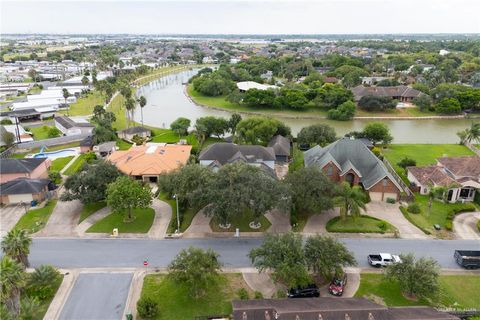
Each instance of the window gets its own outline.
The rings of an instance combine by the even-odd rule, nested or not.
[[[332,176],[333,174],[333,168],[334,167],[331,166],[327,167],[326,174],[328,176]]]
[[[386,187],[388,186],[388,180],[389,179],[385,178],[383,180],[383,186]]]

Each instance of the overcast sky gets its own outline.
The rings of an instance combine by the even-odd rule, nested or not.
[[[201,1],[197,0],[183,1],[43,1],[8,1],[0,0],[1,22],[1,33],[84,33],[179,34],[331,34],[376,33],[480,33],[480,0],[368,0],[252,1],[242,0],[234,1]]]

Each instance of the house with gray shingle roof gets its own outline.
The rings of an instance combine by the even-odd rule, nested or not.
[[[0,164],[0,184],[21,177],[35,179],[44,178],[48,178],[48,170],[50,166],[51,162],[48,158],[27,158],[19,159],[10,158],[6,159],[1,159]]]
[[[277,162],[287,162],[290,160],[291,150],[291,143],[290,139],[280,135],[276,135],[278,136],[273,137],[271,141],[269,142],[268,147],[273,147]]]
[[[5,205],[12,204],[25,203],[29,203],[34,200],[40,202],[44,200],[48,197],[49,191],[49,186],[51,182],[49,179],[36,179],[22,178],[18,178],[4,183],[0,184],[0,203]]]
[[[354,99],[357,103],[362,97],[366,96],[389,97],[396,100],[400,102],[412,102],[414,98],[418,97],[425,94],[420,91],[407,86],[396,86],[378,87],[376,86],[368,87],[360,85],[351,89],[354,95]]]
[[[341,182],[345,181],[353,185],[358,185],[368,192],[372,201],[385,201],[390,198],[398,201],[403,190],[386,168],[382,161],[361,141],[357,139],[343,138],[323,148],[317,145],[304,153],[304,158],[305,166],[316,166],[322,170],[327,177],[336,182]]]

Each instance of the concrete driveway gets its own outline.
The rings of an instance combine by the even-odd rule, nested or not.
[[[158,199],[154,199],[152,203],[152,207],[155,212],[155,217],[151,228],[148,233],[148,237],[154,239],[160,239],[165,237],[167,232],[168,226],[172,217],[172,210],[171,206],[167,203]]]
[[[305,225],[303,229],[303,234],[324,234],[328,233],[326,227],[327,222],[335,217],[339,216],[339,208],[334,208],[334,209],[324,212],[310,216]]]
[[[373,217],[386,221],[394,226],[398,229],[401,238],[412,239],[425,239],[429,237],[415,226],[408,221],[403,215],[399,208],[399,204],[391,204],[380,202],[373,201],[366,205],[366,214]]]
[[[480,212],[467,212],[456,215],[453,221],[453,228],[457,238],[461,239],[480,240],[480,233],[477,227],[477,223],[480,219]]]
[[[69,201],[61,201],[59,200],[56,205],[48,221],[43,229],[38,232],[34,234],[34,236],[45,237],[70,237],[76,235],[76,230],[77,226],[83,206],[79,200]]]
[[[25,214],[25,209],[20,205],[16,206],[8,206],[1,208],[0,213],[0,237],[4,237],[16,224],[21,217]]]

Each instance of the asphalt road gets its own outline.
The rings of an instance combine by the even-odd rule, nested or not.
[[[224,239],[183,239],[161,240],[116,239],[42,239],[37,238],[33,240],[29,258],[32,265],[50,264],[63,268],[108,268],[141,267],[146,258],[149,262],[150,267],[166,267],[179,251],[190,246],[195,246],[205,248],[211,248],[220,254],[221,259],[225,267],[250,267],[251,263],[247,256],[249,251],[262,243],[262,239],[238,239],[234,238]],[[392,254],[413,253],[418,257],[429,256],[437,260],[442,268],[460,268],[453,259],[454,249],[480,250],[480,241],[474,240],[418,240],[374,238],[370,239],[341,239],[353,253],[357,259],[359,267],[367,267],[366,255],[373,253],[387,252]]]
[[[97,319],[108,320],[112,320],[121,319],[125,306],[125,304],[133,275],[132,273],[85,273],[79,275],[60,315],[59,319],[64,320],[93,320]]]

